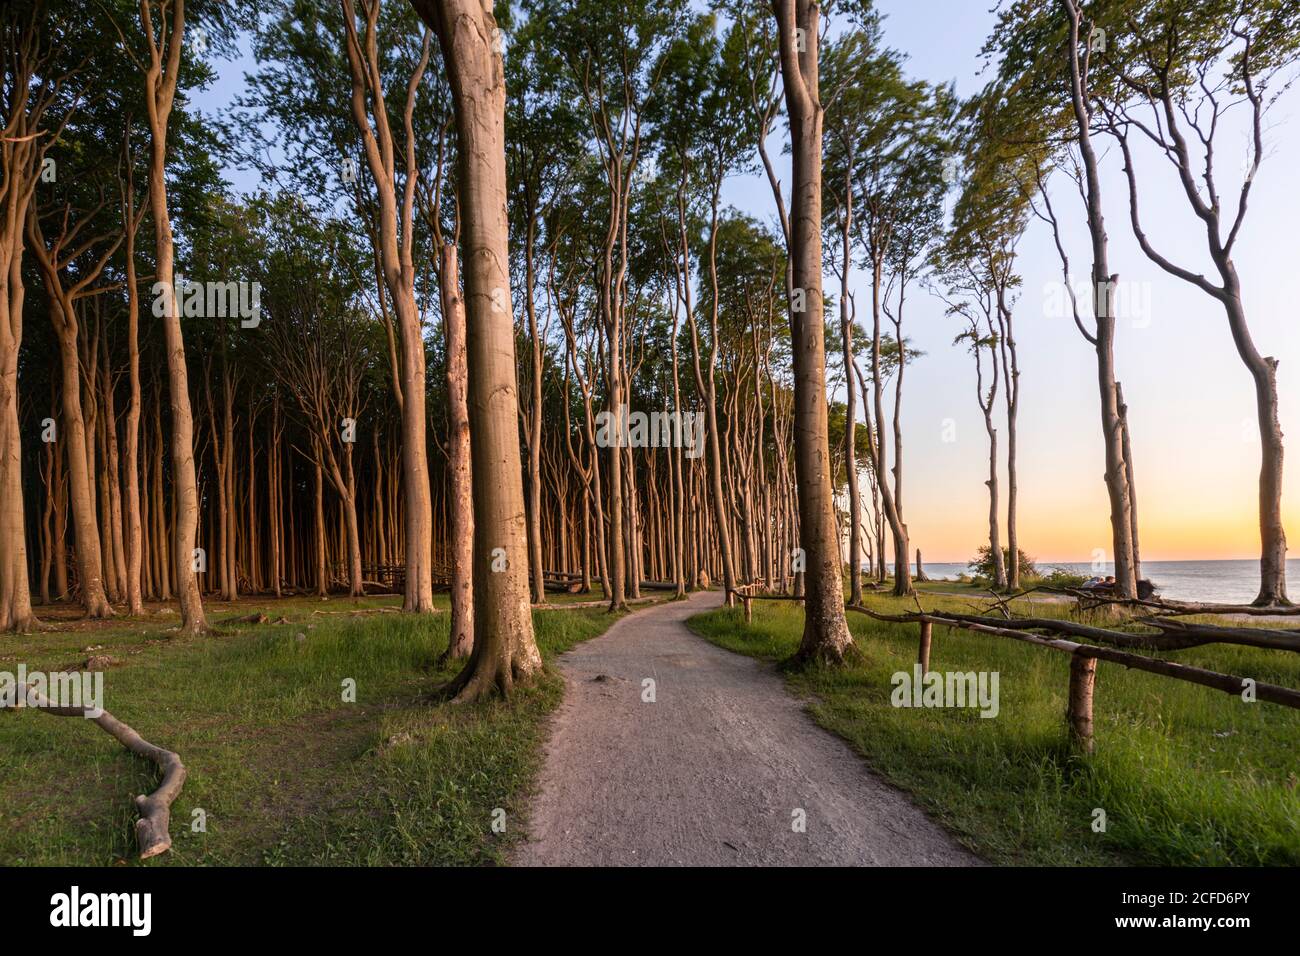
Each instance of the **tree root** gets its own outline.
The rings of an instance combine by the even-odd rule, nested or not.
[[[152,794],[136,796],[135,803],[141,816],[134,826],[141,860],[163,854],[173,846],[169,831],[171,806],[183,787],[188,772],[177,754],[154,745],[143,739],[135,730],[103,710],[97,717],[88,717],[84,708],[54,707],[49,700],[23,683],[17,686],[18,706],[33,706],[56,716],[88,718],[133,753],[154,762],[162,771],[162,782]]]
[[[540,658],[533,667],[525,660],[512,659],[508,662],[482,662],[477,654],[472,654],[458,676],[438,691],[439,697],[453,704],[469,704],[485,698],[509,699],[516,687],[528,683],[543,672]]]

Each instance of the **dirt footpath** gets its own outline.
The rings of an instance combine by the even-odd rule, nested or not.
[[[562,656],[559,663],[568,684],[565,701],[556,716],[528,829],[530,838],[514,855],[517,865],[980,865],[979,861],[899,792],[878,779],[844,742],[814,724],[769,666],[716,647],[686,630],[684,619],[720,604],[719,594],[705,593],[638,612]]]

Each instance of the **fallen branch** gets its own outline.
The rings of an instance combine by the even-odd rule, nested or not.
[[[91,720],[130,751],[155,763],[162,772],[162,782],[152,794],[136,796],[135,802],[141,816],[134,826],[141,859],[146,859],[165,853],[172,845],[169,831],[170,807],[181,791],[187,775],[186,769],[178,755],[148,742],[133,729],[104,710],[90,718],[84,708],[54,706],[47,698],[25,684],[17,684],[17,707],[28,706],[35,707],[56,716],[75,717]]]
[[[337,610],[315,610],[312,612],[313,616],[328,615],[348,615],[357,616],[375,613],[401,613],[400,608],[390,607],[375,607],[373,608],[360,608]],[[437,613],[436,607],[431,613]]]

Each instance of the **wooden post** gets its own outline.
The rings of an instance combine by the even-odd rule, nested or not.
[[[1071,655],[1070,670],[1069,700],[1067,714],[1071,741],[1083,752],[1089,754],[1094,753],[1093,726],[1093,702],[1096,667],[1096,658],[1076,652]]]
[[[744,620],[747,625],[752,622],[752,601],[749,595],[745,594],[742,597],[744,612]]]
[[[932,636],[932,623],[928,621],[921,621],[920,626],[920,635],[918,659],[922,674],[928,673],[930,666],[930,659]]]

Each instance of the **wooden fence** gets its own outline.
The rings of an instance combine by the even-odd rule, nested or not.
[[[1300,630],[1236,628],[1205,625],[1169,627],[1167,622],[1153,622],[1160,634],[1137,634],[1045,618],[999,620],[981,616],[922,610],[901,614],[884,614],[860,605],[846,605],[847,609],[883,622],[905,624],[916,623],[919,627],[918,662],[924,674],[930,670],[934,625],[1000,636],[1071,655],[1067,716],[1070,741],[1085,753],[1093,753],[1093,707],[1097,660],[1101,660],[1238,695],[1252,687],[1256,699],[1300,710],[1300,691],[1097,644],[1089,644],[1067,639],[1076,636],[1132,647],[1172,650],[1215,643],[1227,643],[1290,651],[1300,650]],[[731,592],[742,601],[745,622],[752,621],[752,600],[803,600],[796,596],[754,593],[753,586],[744,586]]]

